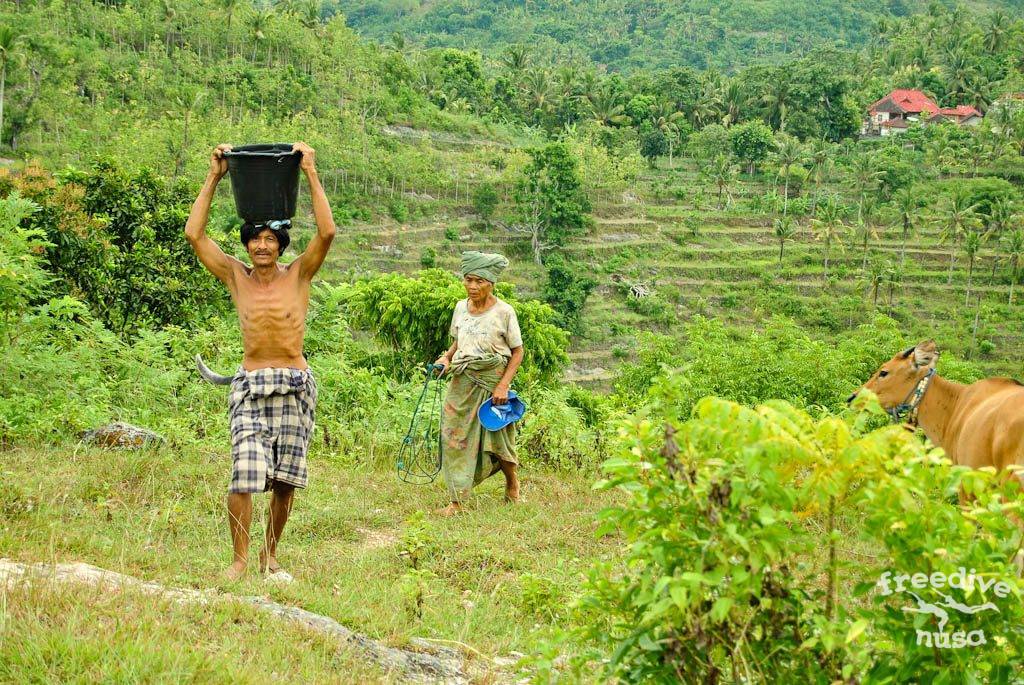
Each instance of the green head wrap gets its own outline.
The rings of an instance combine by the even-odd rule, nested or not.
[[[493,283],[497,283],[500,274],[509,264],[508,259],[499,254],[483,253],[476,251],[468,251],[461,254],[461,276],[476,275]]]

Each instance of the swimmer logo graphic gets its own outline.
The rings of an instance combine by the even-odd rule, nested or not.
[[[881,595],[905,594],[914,600],[911,605],[902,607],[902,611],[911,614],[920,614],[935,617],[937,631],[932,632],[916,628],[917,646],[958,649],[965,647],[976,647],[988,643],[983,629],[947,631],[951,618],[957,618],[957,613],[969,616],[989,611],[999,612],[999,608],[992,600],[973,605],[959,601],[945,591],[957,588],[969,596],[976,588],[984,595],[990,591],[998,598],[1004,599],[1011,594],[1011,587],[1005,581],[978,576],[973,568],[968,572],[963,566],[950,575],[940,572],[930,573],[894,574],[888,570],[880,576],[876,584]],[[937,597],[931,601],[924,600],[915,590],[932,590]]]

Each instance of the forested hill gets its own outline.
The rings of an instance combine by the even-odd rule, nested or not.
[[[542,53],[564,56],[575,55],[618,70],[651,69],[682,65],[731,71],[754,62],[777,62],[816,47],[860,48],[869,42],[879,24],[914,13],[935,12],[954,3],[928,3],[921,0],[443,0],[432,2],[421,0],[331,0],[334,10],[345,14],[348,24],[364,34],[385,41],[398,34],[399,38],[432,47],[443,46],[475,48],[494,55],[510,44],[529,44]],[[1011,15],[1022,8],[1020,0],[989,0],[970,4],[975,9],[1004,9]]]

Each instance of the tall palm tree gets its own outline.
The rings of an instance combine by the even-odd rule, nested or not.
[[[315,29],[321,25],[322,18],[321,14],[322,10],[322,5],[321,0],[300,0],[300,2],[297,13],[301,24],[308,29]]]
[[[916,42],[911,48],[906,57],[906,61],[907,65],[921,71],[927,69],[931,62],[927,46],[922,42]]]
[[[819,205],[817,214],[812,220],[812,225],[816,238],[824,242],[824,280],[828,282],[831,251],[833,244],[837,244],[841,249],[843,245],[843,238],[846,232],[846,227],[843,222],[844,211],[837,198],[832,196]]]
[[[970,55],[963,49],[958,46],[945,54],[941,66],[941,73],[946,83],[947,90],[953,97],[956,102],[964,102],[977,73],[977,69]]]
[[[956,254],[968,232],[973,230],[979,223],[977,213],[978,203],[970,203],[969,198],[964,190],[958,188],[950,197],[941,211],[941,216],[945,224],[945,228],[940,238],[941,243],[952,245],[947,283],[951,283]]]
[[[895,211],[895,218],[901,229],[900,267],[904,267],[906,246],[908,238],[913,232],[920,217],[920,205],[918,197],[910,188],[906,187],[897,193],[893,199],[893,207]]]
[[[788,198],[789,176],[790,169],[795,165],[800,165],[804,157],[804,149],[799,140],[792,136],[781,134],[776,139],[776,150],[774,154],[776,160],[784,177],[784,187],[783,191],[784,205],[784,216],[788,216]]]
[[[870,221],[870,219],[861,218],[856,221],[854,228],[854,238],[862,243],[862,271],[867,269],[869,241],[873,239],[877,240],[879,236],[878,231]]]
[[[743,109],[749,105],[750,99],[738,78],[734,78],[729,80],[721,91],[721,100],[724,113],[723,120],[723,124],[727,127],[735,123],[740,119]]]
[[[1007,39],[1008,35],[1012,29],[1012,22],[1008,14],[1004,10],[997,9],[989,14],[985,23],[983,36],[984,46],[988,52],[995,54],[1001,50]]]
[[[721,118],[721,114],[723,106],[719,90],[713,82],[707,81],[704,85],[701,93],[692,104],[689,110],[689,119],[695,127],[700,128]]]
[[[525,45],[517,44],[507,47],[501,58],[501,62],[513,75],[517,75],[526,69],[529,64],[530,58],[530,51]]]
[[[1009,304],[1012,305],[1014,300],[1014,292],[1015,284],[1019,281],[1020,273],[1020,265],[1024,258],[1024,229],[1018,228],[1004,233],[1000,241],[1002,249],[1005,254],[1010,265],[1010,279]]]
[[[526,73],[522,86],[531,110],[536,117],[542,117],[553,110],[556,95],[550,73],[544,69],[534,69]]]
[[[674,105],[668,102],[662,102],[651,107],[652,124],[663,133],[668,141],[669,149],[669,168],[673,167],[673,149],[675,140],[678,138],[679,128],[677,122],[684,117],[683,113],[676,111]]]
[[[587,97],[593,120],[605,126],[617,126],[628,122],[629,118],[624,112],[624,106],[617,103],[617,97],[610,88],[601,88]]]
[[[783,264],[784,248],[785,242],[795,237],[797,230],[792,217],[784,216],[775,220],[774,227],[775,236],[779,242],[779,264]]]
[[[873,260],[870,265],[870,269],[865,270],[863,276],[863,280],[867,283],[870,294],[871,292],[873,306],[877,308],[877,302],[880,288],[884,285],[886,281],[887,271],[893,267],[889,260],[881,261],[877,260]]]
[[[219,0],[219,4],[226,14],[226,28],[229,33],[230,31],[234,12],[238,8],[241,3],[241,0]]]
[[[780,74],[778,78],[771,80],[766,91],[761,98],[761,102],[766,106],[769,120],[772,126],[779,131],[785,131],[786,117],[793,100],[793,93],[790,81]]]
[[[738,166],[734,164],[731,157],[725,154],[718,154],[702,172],[714,183],[718,191],[717,209],[722,209],[722,197],[724,192],[727,198],[727,207],[732,199],[729,187],[735,182],[739,172]]]
[[[868,195],[878,190],[883,174],[877,167],[876,159],[870,154],[862,153],[854,156],[849,171],[850,176],[859,193],[858,220],[862,221],[864,217],[864,208]]]
[[[1014,219],[1016,212],[1016,204],[1013,199],[1005,196],[996,197],[990,204],[985,238],[999,242],[1002,236]],[[995,279],[998,265],[1002,257],[997,253],[992,258],[992,279]]]
[[[994,233],[998,238],[1011,223],[1016,213],[1016,204],[1013,198],[1004,195],[995,198],[990,205],[988,225],[988,230]]]
[[[250,19],[249,24],[250,33],[253,41],[253,48],[251,60],[255,62],[259,43],[266,39],[265,32],[269,24],[273,11],[270,7],[258,8]]]
[[[23,35],[11,27],[3,24],[0,28],[0,146],[3,140],[4,120],[5,88],[8,63],[17,56],[24,39]]]
[[[826,140],[822,139],[814,141],[811,145],[809,157],[810,171],[815,183],[815,191],[811,209],[812,213],[816,211],[821,184],[829,178],[834,166],[833,156],[835,146]]]
[[[885,280],[888,290],[888,302],[889,314],[892,315],[893,303],[893,298],[894,292],[902,287],[903,277],[903,271],[901,267],[895,266],[889,263],[885,273]]]

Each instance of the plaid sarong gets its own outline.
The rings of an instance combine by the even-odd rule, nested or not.
[[[249,371],[240,368],[232,380],[229,398],[229,410],[231,427],[233,467],[229,493],[249,493],[267,491],[272,481],[281,481],[301,488],[307,485],[307,469],[306,454],[314,424],[317,389],[311,369],[267,368]]]

